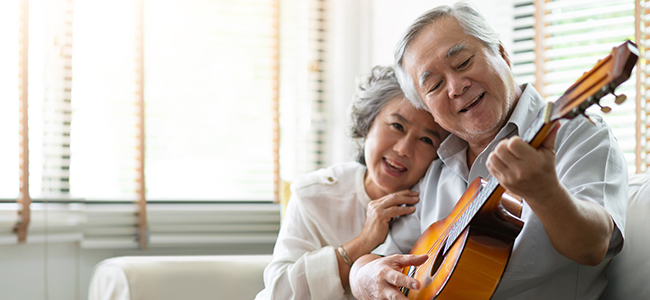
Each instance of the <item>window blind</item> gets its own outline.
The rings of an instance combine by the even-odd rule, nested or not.
[[[576,80],[585,72],[592,68],[598,60],[609,54],[613,48],[627,39],[635,40],[635,7],[634,0],[615,0],[579,1],[555,0],[553,1],[515,1],[515,32],[514,71],[519,80],[534,82],[541,95],[549,101],[555,101]],[[619,94],[626,94],[629,100],[620,106],[613,104],[613,96],[609,95],[603,98],[601,104],[613,107],[611,113],[602,113],[597,106],[589,108],[590,112],[603,116],[606,122],[612,127],[627,160],[630,173],[645,171],[646,166],[637,164],[637,157],[646,155],[638,152],[637,147],[645,148],[645,142],[636,138],[639,130],[636,125],[636,109],[646,109],[635,101],[636,95],[636,82],[641,79],[634,76],[615,91]]]
[[[190,1],[145,1],[145,92],[147,129],[146,170],[148,199],[231,200],[250,201],[273,200],[272,99],[277,67],[273,60],[276,54],[275,23],[276,9],[274,1],[257,0],[241,1],[219,1],[194,0]]]
[[[328,134],[327,130],[329,109],[328,101],[327,62],[328,53],[327,48],[327,1],[321,0],[298,1],[294,0],[282,0],[282,20],[281,33],[282,37],[280,81],[287,84],[281,85],[280,96],[280,116],[281,144],[280,150],[281,180],[285,182],[292,182],[296,176],[321,168],[330,164],[327,157]]]
[[[83,247],[146,248],[148,239],[152,246],[186,246],[218,243],[272,243],[278,234],[279,212],[276,204],[250,204],[245,206],[233,202],[271,202],[274,196],[273,172],[277,172],[277,127],[274,138],[273,122],[278,122],[272,101],[278,97],[278,3],[295,10],[281,16],[283,25],[291,15],[309,25],[297,36],[283,31],[281,40],[289,45],[300,45],[299,53],[305,60],[292,60],[289,55],[280,64],[291,65],[302,72],[293,76],[306,83],[307,88],[296,88],[299,83],[288,81],[286,89],[305,92],[294,103],[309,108],[309,113],[300,119],[308,121],[310,135],[300,137],[303,149],[316,149],[306,156],[312,165],[295,164],[310,171],[324,163],[324,81],[325,1],[313,1],[309,6],[297,1],[194,1],[117,0],[109,4],[92,0],[30,0],[3,2],[12,25],[0,28],[0,37],[16,41],[0,62],[14,66],[1,70],[0,76],[13,77],[14,89],[7,92],[8,97],[18,98],[29,82],[29,118],[14,114],[27,99],[20,99],[9,106],[13,111],[13,134],[10,126],[0,129],[0,134],[17,137],[29,130],[29,142],[21,149],[15,148],[13,157],[6,164],[14,164],[13,172],[7,173],[17,183],[3,193],[14,199],[18,196],[19,181],[15,172],[19,164],[29,165],[30,187],[37,201],[23,209],[14,203],[0,204],[0,222],[2,226],[21,223],[26,226],[30,206],[34,214],[29,242],[81,241]],[[24,11],[29,21],[28,43],[21,40],[21,26],[28,28],[15,11]],[[16,74],[27,74],[19,65],[29,61],[29,77],[18,82]],[[141,199],[151,200],[144,210],[137,203]],[[0,236],[0,243],[10,242],[12,235]],[[21,132],[19,118],[30,122]],[[21,10],[19,3],[29,3],[29,10]],[[30,154],[18,160],[19,150]],[[296,119],[296,115],[285,114],[283,118]],[[20,179],[24,187],[29,178]]]

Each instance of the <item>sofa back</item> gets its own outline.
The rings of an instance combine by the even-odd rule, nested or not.
[[[608,285],[600,300],[629,299],[650,299],[650,174],[635,174],[630,176],[628,196],[628,204],[625,229],[625,240],[622,252],[613,258],[607,271]]]

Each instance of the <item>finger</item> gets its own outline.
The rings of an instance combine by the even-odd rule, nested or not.
[[[511,148],[510,143],[512,139],[508,139],[502,141],[498,143],[494,150],[490,153],[490,156],[494,156],[504,162],[512,162],[516,160],[516,158],[513,154]]]
[[[418,202],[419,200],[419,196],[410,194],[408,195],[401,195],[393,194],[381,199],[383,200],[381,202],[381,207],[386,208],[393,206],[397,206],[405,204],[408,205],[412,205]]]
[[[387,208],[385,211],[385,215],[391,218],[402,215],[411,214],[417,209],[413,206],[394,206]]]
[[[387,281],[391,284],[398,287],[403,286],[407,287],[411,289],[419,289],[420,285],[419,281],[406,275],[401,272],[402,269],[409,266],[417,266],[423,264],[427,260],[428,256],[426,255],[398,255],[393,257],[393,260],[396,264],[396,269],[391,272],[387,273]]]
[[[408,255],[395,255],[389,256],[389,257],[394,264],[401,268],[408,266],[418,266],[422,264],[427,260],[428,256],[426,255],[414,255],[410,254]]]
[[[534,153],[535,149],[531,145],[524,141],[518,136],[516,136],[508,140],[507,147],[508,151],[512,156],[513,159],[520,161],[525,157]]]
[[[486,164],[486,167],[489,173],[501,182],[503,183],[506,182],[506,175],[509,171],[508,165],[499,158],[496,154],[492,153],[488,157]]]

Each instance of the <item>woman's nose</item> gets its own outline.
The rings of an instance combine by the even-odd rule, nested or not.
[[[407,136],[403,136],[405,137],[399,139],[395,144],[393,149],[400,155],[409,157],[412,155],[413,147],[414,146],[411,140],[412,139]]]

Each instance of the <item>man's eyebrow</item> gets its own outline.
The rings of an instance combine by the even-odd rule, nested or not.
[[[465,45],[461,43],[456,45],[449,49],[445,55],[445,59],[447,59],[466,49]],[[425,71],[419,78],[418,82],[421,88],[427,78],[431,75],[431,71]]]
[[[421,88],[424,82],[425,82],[429,75],[431,75],[431,71],[426,71],[420,76],[419,81],[419,85]]]
[[[463,44],[457,44],[448,50],[445,56],[445,59],[447,59],[456,54],[460,52],[465,49],[466,49],[466,46]]]

